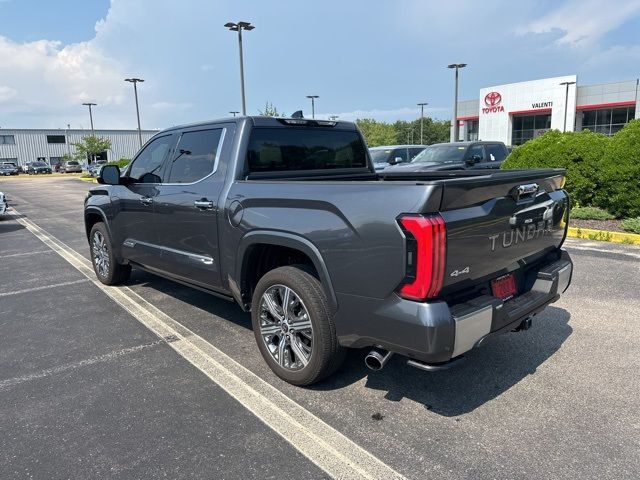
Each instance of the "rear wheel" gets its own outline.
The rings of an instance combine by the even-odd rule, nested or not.
[[[263,276],[256,286],[252,301],[252,321],[254,333],[261,354],[271,369],[281,378],[290,383],[303,386],[312,384],[326,377],[338,369],[344,359],[345,349],[338,344],[334,323],[329,309],[326,295],[318,279],[308,272],[294,266],[276,268]]]
[[[98,222],[92,228],[90,234],[90,248],[92,264],[97,277],[103,284],[110,285],[116,285],[125,281],[129,278],[131,271],[131,266],[118,263],[113,251],[113,248],[104,223]]]

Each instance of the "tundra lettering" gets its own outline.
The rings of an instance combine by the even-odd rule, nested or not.
[[[495,252],[497,239],[502,237],[502,241],[501,244],[503,248],[507,248],[513,245],[531,240],[550,234],[552,230],[553,222],[552,220],[544,220],[540,221],[536,224],[532,224],[525,220],[525,223],[530,223],[527,225],[517,229],[513,229],[509,232],[505,232],[489,236],[489,240],[491,240],[491,251]]]

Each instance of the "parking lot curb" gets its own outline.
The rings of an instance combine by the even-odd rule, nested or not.
[[[612,242],[617,243],[640,245],[640,235],[631,233],[606,231],[576,227],[568,227],[568,237]]]

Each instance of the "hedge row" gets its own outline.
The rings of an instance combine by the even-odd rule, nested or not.
[[[587,131],[563,133],[553,130],[516,148],[504,162],[501,168],[539,168],[560,167],[567,169],[567,182],[565,187],[570,194],[574,203],[583,206],[592,206],[602,208],[619,218],[640,217],[640,119],[632,121],[612,137]]]

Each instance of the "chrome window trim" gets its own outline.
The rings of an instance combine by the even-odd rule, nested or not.
[[[217,147],[214,161],[213,171],[200,179],[193,182],[176,183],[174,182],[161,183],[157,185],[170,186],[178,186],[193,185],[203,181],[209,178],[217,172],[221,154],[222,150],[222,147],[226,133],[227,127],[217,127],[212,128],[204,128],[199,130],[185,131],[181,132],[180,137],[176,145],[176,151],[179,146],[183,135],[186,133],[191,133],[201,131],[223,129]],[[171,173],[169,170],[169,177]]]

